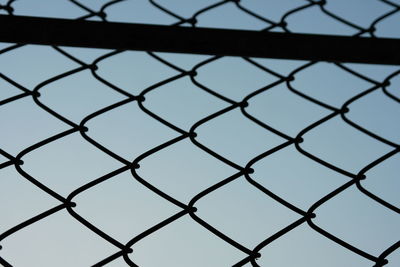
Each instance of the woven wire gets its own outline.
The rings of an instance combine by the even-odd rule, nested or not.
[[[147,52],[151,57],[180,73],[142,90],[140,94],[134,95],[106,80],[97,73],[99,62],[125,52],[120,50],[115,50],[95,59],[92,64],[87,64],[59,47],[53,46],[54,50],[81,66],[41,82],[33,89],[28,89],[0,72],[0,78],[20,91],[21,93],[0,101],[1,107],[24,98],[32,98],[36,105],[67,125],[69,129],[58,133],[26,148],[15,155],[0,149],[0,154],[8,159],[0,165],[0,169],[15,167],[19,174],[45,193],[57,200],[60,204],[19,224],[0,234],[0,242],[15,233],[62,210],[66,210],[77,221],[120,250],[112,255],[104,255],[104,259],[93,266],[102,266],[122,257],[128,266],[138,266],[128,255],[134,252],[136,243],[184,216],[189,216],[197,223],[225,242],[247,255],[233,266],[242,266],[249,263],[253,266],[259,266],[256,260],[261,256],[260,251],[273,242],[301,225],[307,225],[315,231],[346,249],[370,261],[372,266],[382,266],[388,263],[387,257],[400,247],[400,241],[382,249],[380,255],[373,255],[343,240],[317,225],[313,219],[319,214],[315,211],[321,206],[335,198],[350,188],[356,188],[361,193],[380,204],[382,208],[398,214],[400,209],[366,189],[362,182],[368,178],[367,172],[400,152],[400,145],[377,134],[351,120],[349,115],[351,112],[350,105],[375,92],[379,91],[392,101],[400,104],[400,99],[387,89],[391,79],[400,75],[400,69],[390,74],[382,81],[367,77],[340,63],[331,63],[342,70],[371,84],[370,88],[361,92],[344,102],[343,106],[335,107],[302,92],[294,87],[293,82],[298,74],[320,62],[307,62],[287,75],[280,74],[258,63],[249,57],[242,59],[268,74],[277,77],[276,81],[248,94],[239,102],[231,99],[204,85],[196,79],[197,71],[201,68],[206,68],[208,64],[221,60],[222,56],[214,56],[197,64],[191,70],[185,70],[151,52]],[[179,212],[136,236],[126,243],[122,243],[96,227],[96,222],[92,223],[86,220],[75,211],[74,197],[124,172],[131,172],[132,177],[148,189],[179,208]],[[249,185],[264,193],[266,198],[270,198],[302,217],[271,236],[265,236],[264,240],[254,247],[247,247],[231,238],[197,215],[196,203],[202,198],[238,179],[245,179]],[[79,133],[83,139],[104,153],[123,164],[123,166],[76,189],[66,197],[60,195],[24,170],[23,159],[27,154],[74,133]],[[236,173],[209,187],[195,196],[187,203],[183,203],[151,184],[138,174],[141,161],[153,154],[184,140],[187,140],[213,157],[236,170]],[[252,177],[253,167],[256,163],[289,146],[293,147],[304,156],[343,176],[348,177],[348,181],[318,200],[305,210],[294,205],[263,186]],[[180,135],[145,152],[133,160],[124,158],[90,137],[87,124],[91,119],[133,102],[146,114]],[[390,152],[374,160],[356,172],[350,172],[309,152],[302,147],[303,135],[335,118],[339,118],[348,126],[392,148]],[[239,165],[198,141],[196,131],[198,127],[234,110],[239,110],[248,120],[285,140],[284,142],[251,159],[247,164]],[[78,123],[71,121],[41,102],[40,91],[44,86],[85,70],[90,70],[92,77],[124,97],[123,100],[103,108],[87,116]],[[187,76],[197,88],[220,100],[226,102],[228,106],[194,123],[188,132],[163,119],[163,114],[156,114],[146,107],[145,96],[150,92],[156,92],[159,87]],[[248,111],[249,101],[270,89],[285,84],[291,93],[326,110],[329,114],[307,126],[295,135],[291,136],[272,127],[254,116]],[[217,2],[196,12],[190,17],[183,17],[164,7],[155,0],[148,1],[156,9],[176,19],[175,25],[189,24],[195,28],[199,16],[225,5],[234,5],[236,9],[265,23],[264,31],[278,30],[290,32],[287,21],[290,16],[317,7],[325,15],[357,31],[355,36],[364,35],[375,37],[375,31],[379,23],[400,12],[400,4],[386,0],[376,0],[389,6],[391,10],[375,19],[365,28],[335,14],[325,7],[326,1],[305,0],[303,5],[295,7],[283,14],[278,22],[257,14],[246,7],[244,1],[234,0]],[[82,9],[87,14],[76,19],[99,19],[107,22],[107,9],[125,0],[108,1],[97,11],[86,6],[83,1],[69,0],[70,3]],[[13,0],[8,0],[0,9],[10,15],[14,15]],[[26,44],[14,44],[0,50],[0,54],[12,53]],[[0,263],[6,266],[12,266],[7,259],[0,257]]]

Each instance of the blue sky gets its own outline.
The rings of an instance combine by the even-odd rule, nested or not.
[[[191,78],[164,64],[146,52],[126,51],[105,58],[96,64],[98,68],[94,73],[85,69],[45,84],[41,83],[66,72],[79,69],[80,65],[49,46],[26,45],[0,54],[0,73],[31,91],[38,87],[41,95],[37,100],[77,125],[90,114],[126,99],[124,95],[113,90],[108,83],[136,96],[160,81],[170,80],[146,93],[143,107],[186,132],[205,117],[229,107],[230,103],[203,90],[207,89],[239,103],[252,92],[271,84],[276,85],[249,99],[245,112],[259,121],[293,138],[310,125],[329,115],[332,111],[299,96],[294,90],[340,110],[346,101],[380,83],[399,70],[398,66],[355,64],[336,65],[332,63],[320,62],[299,70],[309,62],[252,58],[253,63],[238,57],[223,57],[212,61],[212,56],[165,53],[154,54],[188,72],[205,59],[211,61],[196,69],[197,75]],[[180,136],[179,132],[154,119],[140,108],[137,101],[132,101],[92,118],[85,123],[87,138],[77,131],[24,154],[22,170],[66,199],[73,191],[102,176],[123,167],[123,163],[111,157],[88,142],[88,137],[129,162],[157,146]],[[392,98],[385,94],[381,87],[349,104],[349,113],[332,118],[305,133],[300,147],[309,153],[349,173],[357,174],[372,162],[395,149],[359,131],[343,119],[347,119],[394,144],[400,143],[399,100],[400,75],[392,76],[386,89]],[[119,251],[117,247],[98,236],[63,209],[0,240],[0,256],[15,267],[70,266],[90,266]],[[183,209],[150,191],[127,170],[76,195],[74,212],[119,242],[125,244],[146,230],[177,213]],[[242,176],[195,201],[196,216],[251,251],[267,238],[303,217],[262,192]],[[231,266],[247,257],[246,253],[222,240],[187,214],[135,243],[129,259],[140,266]],[[367,196],[353,185],[317,208],[313,223],[355,247],[376,257],[399,240],[400,215]],[[141,159],[137,175],[186,206],[200,192],[237,173],[237,169],[208,154],[187,137]],[[306,211],[321,198],[348,182],[352,179],[302,155],[292,144],[252,163],[251,179],[299,209]],[[194,130],[197,134],[196,141],[239,166],[244,167],[257,156],[286,142],[284,138],[248,119],[238,107],[197,126]],[[278,267],[295,266],[374,266],[373,262],[343,247],[312,229],[306,222],[261,249],[257,265]],[[30,95],[0,106],[0,148],[14,157],[29,146],[72,128],[39,106]],[[62,203],[32,184],[11,165],[0,170],[0,235],[15,226]],[[364,173],[368,177],[360,183],[367,190],[399,209],[399,152]],[[314,5],[286,17],[287,29],[294,32],[351,35],[360,31],[325,15],[318,6]],[[393,6],[378,0],[328,0],[325,9],[360,27],[368,28],[375,19],[393,10]],[[148,1],[122,1],[106,8],[107,18],[112,21],[171,25],[178,20],[159,10]],[[233,3],[227,3],[197,16],[198,27],[207,27],[260,30],[270,25],[242,11]],[[12,4],[16,15],[75,18],[88,13],[67,0],[18,1]],[[240,6],[278,23],[287,11],[310,3],[302,0],[243,1]],[[218,1],[204,0],[191,3],[175,0],[156,0],[161,5],[187,19],[197,11]],[[399,38],[400,11],[375,25],[375,36]],[[88,64],[113,51],[109,50],[61,47],[64,51]],[[0,102],[22,92],[13,85],[0,77]],[[400,253],[399,249],[387,257],[390,267],[400,266]],[[107,1],[90,1],[83,3],[94,10],[99,10]],[[105,266],[127,266],[124,258],[120,257]],[[295,79],[288,83],[278,80],[292,73]],[[367,77],[369,81],[350,73],[348,69]],[[0,154],[0,164],[7,162],[7,158]],[[0,43],[0,50],[13,44]]]

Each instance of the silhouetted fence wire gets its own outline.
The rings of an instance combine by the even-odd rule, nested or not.
[[[0,164],[0,169],[15,167],[19,174],[45,193],[59,201],[58,205],[19,224],[0,234],[0,242],[15,233],[61,210],[65,210],[80,223],[120,250],[112,255],[104,255],[104,259],[93,266],[103,266],[120,257],[130,266],[138,266],[128,255],[134,252],[136,243],[184,216],[189,216],[197,223],[224,241],[247,255],[233,266],[242,266],[249,263],[253,266],[259,266],[255,260],[261,256],[260,251],[274,241],[299,226],[306,224],[315,231],[359,256],[371,261],[371,266],[382,266],[388,263],[387,257],[400,247],[400,241],[382,249],[380,254],[373,255],[351,244],[318,226],[313,220],[318,215],[317,208],[351,188],[355,188],[381,205],[382,209],[388,209],[395,213],[400,214],[400,208],[386,201],[363,187],[362,181],[368,178],[367,172],[389,158],[400,152],[400,145],[394,141],[385,138],[356,123],[348,116],[351,112],[349,105],[375,92],[380,91],[391,100],[399,103],[400,99],[388,91],[387,87],[393,78],[400,75],[400,68],[381,81],[367,77],[339,63],[331,63],[350,74],[362,79],[371,84],[370,88],[350,98],[339,108],[307,95],[294,87],[293,82],[301,71],[320,63],[307,62],[287,75],[279,74],[249,58],[242,58],[260,70],[276,77],[276,81],[248,94],[240,101],[235,101],[202,84],[196,78],[199,69],[206,68],[208,64],[220,60],[223,56],[214,56],[197,64],[189,71],[183,69],[151,52],[147,55],[180,73],[142,90],[141,94],[135,95],[117,86],[103,78],[98,72],[98,64],[102,61],[122,53],[122,50],[116,50],[97,58],[89,65],[59,47],[53,46],[54,50],[80,66],[44,81],[32,89],[25,87],[0,72],[0,78],[20,91],[21,93],[0,101],[0,108],[23,98],[32,98],[36,105],[67,125],[69,129],[49,137],[24,149],[17,154],[10,153],[0,148],[0,154],[8,160]],[[75,197],[115,176],[125,172],[131,172],[133,178],[153,192],[179,208],[179,212],[136,236],[126,243],[122,243],[96,227],[96,222],[90,223],[73,210],[76,205]],[[197,215],[196,203],[202,198],[237,179],[245,179],[249,184],[264,193],[266,198],[271,198],[302,217],[271,236],[265,236],[264,240],[255,247],[248,247],[236,241]],[[39,180],[24,169],[24,157],[31,152],[74,133],[79,133],[83,139],[122,164],[123,166],[88,183],[72,191],[68,196],[64,197]],[[211,186],[193,197],[188,203],[183,203],[150,183],[138,173],[141,161],[153,154],[184,140],[190,140],[192,144],[227,165],[235,169],[236,173]],[[257,162],[289,146],[295,147],[298,152],[312,160],[348,178],[348,182],[328,193],[307,209],[299,208],[263,186],[252,177],[253,167]],[[135,159],[126,159],[101,144],[91,137],[87,124],[91,120],[115,109],[133,102],[146,114],[180,135],[145,152]],[[341,118],[347,125],[372,138],[391,147],[392,151],[369,163],[357,172],[350,172],[313,154],[302,147],[304,134],[335,118]],[[262,153],[245,164],[240,165],[214,151],[212,147],[208,147],[197,140],[196,128],[234,110],[238,110],[249,120],[268,131],[286,139],[283,143]],[[41,90],[44,86],[85,70],[89,70],[93,78],[104,84],[110,89],[121,95],[124,99],[90,114],[78,123],[73,122],[49,107],[41,99]],[[163,114],[154,113],[146,105],[146,95],[162,86],[184,77],[190,78],[193,84],[210,95],[227,103],[227,107],[205,117],[197,122],[187,131],[163,119]],[[330,113],[292,136],[270,126],[254,116],[248,111],[249,101],[267,90],[282,84],[287,86],[291,93],[321,107]],[[176,19],[175,26],[187,23],[196,28],[197,17],[226,4],[234,4],[237,9],[265,23],[264,32],[278,29],[289,33],[287,18],[294,14],[312,7],[318,7],[323,14],[358,31],[354,36],[367,35],[375,37],[376,26],[389,17],[400,12],[400,4],[385,0],[380,1],[393,9],[375,19],[367,28],[359,26],[331,12],[325,8],[326,1],[305,1],[304,5],[289,10],[277,21],[261,16],[246,8],[239,0],[221,1],[197,11],[190,17],[183,17],[164,7],[155,0],[149,0],[153,7]],[[97,18],[107,22],[107,8],[122,2],[123,0],[110,1],[97,10],[92,10],[82,2],[72,0],[68,1],[88,13],[77,20]],[[1,10],[13,16],[15,1],[11,0],[0,6]],[[0,55],[14,52],[26,44],[14,44],[0,50]],[[12,266],[12,262],[6,258],[0,257],[0,262],[5,266]]]

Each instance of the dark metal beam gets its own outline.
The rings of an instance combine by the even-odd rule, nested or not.
[[[182,53],[241,56],[324,61],[387,64],[400,65],[400,39],[367,38],[323,35],[276,33],[251,31],[202,28],[178,27],[138,24],[116,23],[60,19],[0,15],[0,41],[6,42],[83,47],[122,49]]]

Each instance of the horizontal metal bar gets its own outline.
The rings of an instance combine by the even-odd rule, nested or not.
[[[115,23],[90,21],[46,18],[0,15],[0,41],[4,42],[83,47],[135,50],[182,53],[239,56],[339,62],[370,63],[400,65],[400,39],[373,38],[301,34],[218,29],[152,25],[142,24]]]

